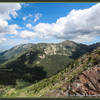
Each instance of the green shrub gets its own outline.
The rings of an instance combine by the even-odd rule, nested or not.
[[[93,58],[92,61],[93,64],[95,65],[99,63],[99,59],[97,58]]]
[[[93,57],[89,56],[88,61],[89,62],[93,59],[91,58]]]

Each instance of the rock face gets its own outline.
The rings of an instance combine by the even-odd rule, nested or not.
[[[91,95],[100,96],[100,67],[94,66],[96,67],[93,67],[81,73],[83,74],[79,75],[79,77],[75,78],[77,79],[68,86],[71,88],[66,91],[70,94],[68,95],[85,95],[83,96],[87,95]]]
[[[56,54],[57,50],[57,49],[56,45],[52,45],[48,46],[44,51],[46,52],[44,53],[48,55],[52,55]]]
[[[41,55],[40,57],[39,55],[39,58],[44,59],[45,57],[45,55]]]
[[[77,76],[73,82],[69,82],[65,83],[59,88],[53,91],[50,92],[52,93],[47,94],[46,97],[61,97],[76,96],[100,96],[100,67],[95,66],[95,67],[90,68],[87,70],[83,72],[78,77]]]
[[[63,45],[58,45],[52,44],[48,46],[44,49],[44,53],[47,55],[63,55],[68,56],[72,54],[70,52],[72,51],[68,50],[67,51],[67,47],[66,49]]]

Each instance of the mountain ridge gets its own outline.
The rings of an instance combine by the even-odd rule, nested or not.
[[[19,45],[8,50],[2,53],[0,53],[0,80],[1,88],[2,86],[2,85],[6,86],[8,90],[8,88],[10,85],[14,87],[15,91],[17,89],[23,88],[22,90],[28,89],[27,88],[27,85],[29,88],[29,85],[34,86],[34,91],[37,91],[36,93],[37,93],[36,95],[41,95],[48,96],[43,93],[42,93],[38,91],[42,91],[41,88],[44,92],[43,86],[45,89],[46,84],[50,84],[48,82],[53,85],[56,82],[60,80],[58,80],[59,78],[63,79],[65,77],[70,79],[72,76],[75,77],[71,74],[78,74],[78,70],[75,66],[78,64],[82,63],[81,60],[78,61],[77,59],[81,59],[82,56],[84,59],[84,55],[91,55],[91,52],[100,46],[99,43],[94,44],[94,46],[92,45],[88,46],[83,44],[78,44],[72,41],[70,41],[68,40],[61,43],[55,43],[45,44],[47,43],[31,44],[33,43],[27,44]],[[67,69],[68,73],[67,76],[63,76],[62,72],[64,75],[67,75],[63,72],[66,72]],[[79,72],[84,69],[85,68],[81,69],[80,68]],[[62,85],[62,83],[57,83],[60,85]],[[9,78],[13,75],[12,79]],[[82,61],[86,61],[87,57],[86,59]],[[40,87],[40,89],[37,86],[38,85]],[[84,64],[86,63],[84,62],[83,62]],[[6,89],[4,88],[3,88],[1,89]],[[30,90],[29,90],[29,91],[33,92]],[[25,87],[25,89],[24,88],[22,87]],[[8,96],[7,93],[6,95]],[[38,84],[36,85],[34,84]],[[3,91],[5,90],[1,90]],[[39,92],[38,94],[37,92]],[[58,79],[57,78],[58,76]],[[5,80],[6,79],[8,80]],[[48,86],[47,87],[48,89]]]
[[[99,78],[99,74],[98,70],[100,70],[99,65],[100,51],[100,47],[92,52],[85,54],[81,57],[76,60],[71,64],[70,64],[63,70],[49,78],[44,79],[39,82],[27,87],[20,89],[16,89],[11,92],[11,90],[7,90],[7,91],[4,96],[4,97],[8,96],[7,97],[39,97],[57,97],[67,97],[72,95],[73,96],[85,96],[94,95],[98,96],[99,93],[98,90],[94,90],[98,88],[96,87],[95,86],[100,83],[96,83],[98,82],[94,83],[92,82],[94,79],[99,82],[98,76]],[[88,80],[82,76],[83,74],[87,73],[89,80]],[[80,86],[84,86],[85,87],[85,91],[84,89],[81,89],[81,91],[78,90],[80,89],[76,87],[80,87]],[[80,79],[84,78],[85,81],[81,80],[81,83],[79,83],[79,78],[77,77],[81,77]],[[84,84],[83,84],[84,82],[88,84],[91,87],[86,87],[88,86]],[[93,73],[96,71],[97,71],[97,74]],[[91,90],[90,88],[91,88],[93,89]],[[84,94],[85,92],[87,94]],[[93,79],[91,78],[93,77]],[[83,94],[81,94],[82,92]],[[92,74],[92,77],[91,76]],[[95,78],[96,77],[98,78]],[[77,85],[78,83],[78,86]],[[82,84],[84,85],[81,85]],[[98,92],[95,92],[96,91]]]

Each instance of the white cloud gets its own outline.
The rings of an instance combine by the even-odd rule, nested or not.
[[[36,22],[40,19],[41,16],[42,18],[42,14],[40,13],[36,13],[35,16],[35,18],[33,22],[35,23]]]
[[[8,40],[5,38],[0,38],[0,43],[3,43]]]
[[[78,42],[91,41],[94,39],[95,39],[96,36],[100,36],[100,26],[99,28],[100,24],[100,3],[97,4],[89,8],[80,10],[72,10],[67,16],[59,18],[60,19],[57,19],[56,23],[50,23],[52,24],[46,23],[40,23],[33,27],[34,33],[35,34],[39,34],[38,36],[41,38],[54,37],[58,39],[65,39],[74,40]],[[30,34],[32,34],[31,32]],[[32,37],[31,35],[30,37]],[[29,36],[29,33],[28,34]]]
[[[100,30],[100,26],[94,26],[95,31],[96,30]]]
[[[18,3],[0,3],[0,19],[11,19],[10,15],[12,15],[15,19],[18,14],[15,12],[20,9],[21,9],[21,5]]]
[[[30,29],[34,28],[33,27],[29,22],[27,25],[26,23],[26,27]]]
[[[20,32],[20,36],[23,38],[35,38],[36,37],[36,33],[26,30]]]
[[[32,17],[32,14],[30,14],[28,15],[23,17],[23,19],[24,21],[29,18]]]
[[[10,25],[8,24],[8,20],[11,20],[12,17],[15,18],[18,16],[17,12],[15,12],[21,9],[21,5],[18,3],[0,3],[0,42],[1,44],[4,40],[5,42],[5,35],[8,34],[17,34],[17,29],[19,28],[18,25],[14,24]]]
[[[4,20],[0,19],[0,33],[6,32],[6,28],[8,27],[8,22]]]
[[[26,17],[24,15],[23,20],[26,20]]]
[[[16,12],[20,7],[19,8],[15,7],[16,10],[13,8],[12,13],[8,10],[6,11],[7,7],[4,11],[4,9],[0,9],[0,39],[3,38],[4,38],[4,34],[13,34],[18,35],[23,38],[34,38],[38,37],[43,39],[48,38],[53,38],[51,37],[58,39],[63,39],[73,40],[77,42],[83,42],[87,41],[89,42],[93,41],[96,37],[96,36],[100,36],[100,5],[99,3],[91,7],[86,9],[74,10],[74,9],[67,15],[58,19],[57,20],[55,23],[50,23],[52,24],[46,23],[40,23],[35,26],[31,26],[33,25],[29,23],[25,26],[30,29],[33,29],[33,31],[25,30],[21,30],[23,31],[19,32],[16,30],[20,28],[19,26],[15,24],[13,25],[9,25],[7,20],[11,18],[10,15],[14,16],[13,17],[17,16],[17,14]],[[40,14],[39,16],[39,14],[35,16],[34,22],[37,22],[42,15]],[[23,17],[23,19],[24,21],[31,17],[33,15],[29,14],[28,16]],[[8,15],[7,16],[3,18],[4,15]],[[13,11],[15,11],[15,15],[13,12]],[[8,12],[8,14],[4,13],[7,12]],[[2,11],[3,15],[1,13]]]
[[[80,35],[76,37],[74,37],[76,38],[72,40],[77,42],[81,43],[79,42],[85,42],[83,41],[88,42],[90,42],[96,39],[96,36],[91,36],[87,34],[88,35],[81,36],[83,35]]]
[[[17,24],[11,24],[13,25],[9,25],[8,28],[8,34],[12,34],[17,35],[18,33],[17,29],[21,29],[20,28]]]

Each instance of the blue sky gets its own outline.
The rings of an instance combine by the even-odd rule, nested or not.
[[[16,19],[12,18],[13,19],[9,21],[9,24],[13,24],[12,23],[20,25],[22,27],[26,26],[24,24],[30,23],[34,25],[38,24],[39,22],[46,23],[51,23],[56,22],[57,19],[61,17],[65,16],[73,9],[77,9],[75,10],[88,8],[94,5],[96,3],[25,3],[19,11],[17,11],[18,15],[18,17]],[[41,13],[43,16],[35,23],[31,22],[34,20],[34,17],[36,13]],[[32,14],[32,17],[28,17],[30,18],[26,21],[23,21],[22,18],[30,14],[31,14]]]
[[[2,4],[1,2],[0,7],[0,23],[1,21],[0,28],[0,49],[5,48],[5,49],[10,48],[16,45],[24,43],[33,43],[48,42],[46,43],[55,42],[60,42],[66,40],[71,40],[80,43],[91,44],[97,42],[99,42],[100,20],[99,21],[100,14],[99,10],[100,8],[100,4],[92,3],[25,3],[21,4],[17,3],[12,3]]]

